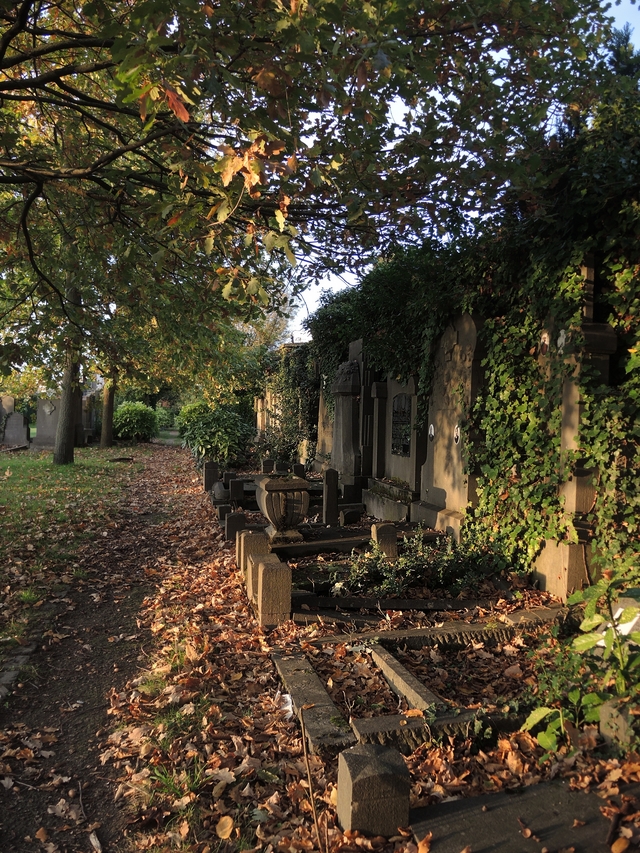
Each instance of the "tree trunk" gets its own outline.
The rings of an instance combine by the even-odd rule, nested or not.
[[[103,408],[100,447],[107,448],[113,446],[113,423],[114,405],[116,389],[116,378],[112,376],[105,380],[103,390]]]
[[[68,339],[61,393],[59,415],[54,448],[53,463],[57,465],[73,464],[74,460],[75,434],[77,406],[77,397],[79,389],[80,351],[78,344],[78,330],[69,322],[68,333]],[[77,314],[81,301],[80,293],[77,288],[72,286],[68,288],[66,295],[69,311]]]
[[[77,393],[80,363],[76,349],[70,347],[67,352],[61,392],[59,415],[56,434],[53,461],[57,465],[73,464],[74,460],[75,433],[77,404]]]

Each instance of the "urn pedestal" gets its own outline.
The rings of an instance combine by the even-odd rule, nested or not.
[[[284,544],[302,541],[302,535],[297,529],[304,519],[308,511],[309,503],[308,482],[298,477],[286,476],[280,477],[269,475],[255,476],[256,487],[256,500],[261,511],[270,523],[265,531],[271,544]]]

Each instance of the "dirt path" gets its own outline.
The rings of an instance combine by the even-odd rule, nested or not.
[[[150,567],[172,550],[171,527],[162,525],[179,513],[195,476],[182,452],[164,447],[153,455],[129,488],[118,520],[82,551],[78,560],[87,577],[72,590],[63,590],[43,608],[40,628],[34,632],[38,644],[0,712],[0,800],[0,849],[3,853],[40,850],[50,853],[93,850],[89,834],[94,831],[105,851],[124,851],[128,847],[123,835],[127,821],[120,802],[114,802],[115,771],[100,763],[101,745],[110,725],[108,694],[119,690],[147,660],[151,635],[138,619],[141,601],[155,591],[147,576]]]

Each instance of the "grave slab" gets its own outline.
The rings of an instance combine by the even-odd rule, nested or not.
[[[561,780],[532,786],[509,793],[502,793],[458,800],[413,810],[410,814],[410,825],[416,840],[421,840],[428,832],[432,832],[431,853],[458,853],[468,846],[475,853],[538,853],[544,847],[551,851],[572,850],[576,853],[611,853],[606,841],[610,823],[601,815],[600,808],[605,802],[593,792],[589,793],[571,791],[568,784]],[[520,820],[539,841],[522,836]],[[640,785],[630,786],[630,792],[637,795],[640,791]],[[585,822],[582,826],[574,827],[574,821]]]
[[[231,512],[226,515],[224,520],[225,532],[225,539],[231,541],[235,542],[237,533],[245,527],[246,523],[246,518],[243,512]]]
[[[431,710],[435,707],[445,707],[443,700],[424,685],[411,673],[387,650],[378,644],[372,648],[372,658],[381,671],[392,690],[399,696],[406,699],[410,707],[422,710]]]
[[[278,653],[272,653],[272,658],[287,691],[291,695],[294,709],[299,718],[303,712],[309,748],[320,755],[329,758],[333,757],[342,750],[355,745],[356,739],[340,712],[327,693],[324,686],[304,654],[285,655]],[[309,704],[314,706],[302,712],[302,707]]]
[[[229,500],[233,502],[242,502],[244,498],[244,481],[240,479],[234,478],[229,481]]]

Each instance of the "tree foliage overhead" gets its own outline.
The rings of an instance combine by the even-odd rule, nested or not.
[[[18,227],[33,262],[39,255],[28,233],[39,206],[76,195],[102,207],[109,219],[136,228],[141,209],[153,216],[154,230],[169,247],[187,244],[192,251],[216,257],[226,296],[263,296],[252,272],[265,265],[264,252],[292,255],[292,247],[317,248],[330,236],[334,242],[321,260],[339,260],[339,239],[373,244],[397,229],[421,230],[440,216],[451,223],[457,204],[473,210],[487,206],[508,173],[509,152],[536,139],[554,106],[561,110],[590,96],[585,86],[599,40],[600,8],[596,0],[563,0],[553,3],[476,0],[463,4],[386,0],[377,4],[265,0],[259,3],[159,0],[133,3],[103,0],[80,4],[59,0],[45,4],[24,0],[18,6],[4,6],[0,53],[2,111],[0,181],[4,187],[3,238],[12,241]]]

